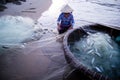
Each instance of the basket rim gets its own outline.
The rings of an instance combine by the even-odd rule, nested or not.
[[[69,65],[70,63],[70,66],[81,71],[85,74],[93,78],[92,80],[112,80],[106,76],[103,75],[97,72],[93,71],[90,69],[86,67],[82,64],[80,62],[74,55],[70,50],[68,46],[68,38],[71,33],[78,29],[80,30],[80,26],[79,28],[76,28],[68,31],[64,36],[63,41],[63,46],[65,58],[66,56],[69,60],[66,59],[66,62],[67,60]]]

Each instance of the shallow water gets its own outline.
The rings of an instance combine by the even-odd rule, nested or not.
[[[57,0],[53,0],[53,6],[52,4],[48,11],[44,12],[40,18],[39,17],[38,22],[42,24],[46,27],[48,28],[48,26],[53,29],[56,28],[56,22],[57,18],[60,13],[60,10],[63,5],[68,4],[74,9],[73,16],[74,14],[75,22],[75,26],[73,27],[77,27],[88,24],[97,23],[108,25],[115,26],[119,27],[120,25],[120,13],[119,15],[120,11],[120,0],[105,0],[107,1],[103,0],[60,0],[58,3]],[[59,2],[59,6],[58,4]]]
[[[96,71],[103,74],[104,75],[114,79],[117,79],[118,80],[120,76],[120,62],[119,60],[120,56],[119,52],[120,54],[120,46],[113,40],[112,39],[109,35],[104,33],[96,32],[96,33],[92,34],[94,33],[89,33],[89,35],[87,36],[82,37],[84,38],[80,38],[80,41],[76,42],[75,43],[72,47],[71,45],[71,50],[75,56],[80,62],[82,64],[88,68],[92,70]]]

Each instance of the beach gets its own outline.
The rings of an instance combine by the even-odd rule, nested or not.
[[[35,20],[37,20],[42,14],[42,13],[48,9],[49,9],[49,8],[52,3],[52,1],[50,0],[38,0],[40,1],[36,0],[26,0],[26,2],[22,2],[22,4],[21,5],[17,5],[12,3],[7,3],[6,7],[8,8],[6,9],[2,12],[0,12],[0,16],[6,15],[21,16],[29,17]]]
[[[94,24],[96,23],[114,27],[120,28],[120,16],[119,11],[120,13],[120,8],[119,1],[117,0],[111,0],[107,1],[99,0],[38,0],[26,0],[26,2],[22,2],[22,5],[18,5],[11,3],[6,4],[8,5],[4,5],[8,8],[1,12],[0,13],[0,76],[0,80],[63,80],[64,77],[66,77],[65,74],[69,77],[70,73],[69,72],[71,71],[64,57],[64,54],[62,42],[59,38],[63,38],[63,35],[58,35],[58,33],[56,27],[56,21],[60,13],[60,9],[64,6],[62,5],[68,4],[74,9],[73,16],[74,14],[75,24],[73,28],[77,28],[85,25]],[[68,75],[66,73],[67,71]],[[2,44],[5,43],[7,44]]]

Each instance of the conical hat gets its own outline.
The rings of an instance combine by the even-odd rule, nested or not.
[[[73,12],[73,10],[68,4],[64,6],[61,10],[62,13],[69,13]]]

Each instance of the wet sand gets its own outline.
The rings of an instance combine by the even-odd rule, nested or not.
[[[45,11],[49,8],[52,3],[52,0],[26,0],[26,2],[22,2],[22,5],[18,5],[11,3],[9,3],[5,6],[9,8],[7,9],[6,9],[2,12],[0,12],[0,16],[6,15],[21,16],[29,17],[35,20],[37,20],[39,17],[40,19],[40,17],[44,11]]]
[[[35,41],[25,45],[27,47],[23,48],[10,48],[6,49],[2,55],[0,55],[0,80],[62,80],[63,78],[64,70],[64,66],[65,68],[66,63],[63,52],[62,47],[62,43],[60,43],[56,41],[54,41],[48,44],[49,45],[44,45],[44,43],[41,43],[39,41]],[[45,46],[41,47],[40,46],[42,45],[41,44]],[[57,45],[54,45],[55,44]]]

